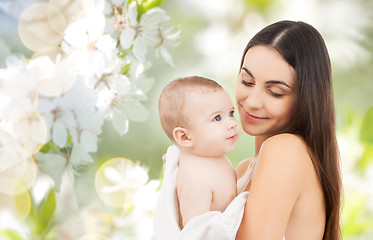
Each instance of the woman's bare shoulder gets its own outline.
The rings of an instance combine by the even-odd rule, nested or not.
[[[262,168],[263,170],[267,169],[271,169],[275,171],[267,174],[277,174],[282,176],[286,175],[289,177],[293,177],[293,180],[298,180],[302,179],[305,175],[313,172],[313,166],[311,158],[306,144],[302,138],[296,135],[292,134],[279,134],[269,138],[263,142],[260,151],[258,164],[266,167]]]
[[[283,133],[285,134],[281,134],[275,135],[271,137],[264,141],[261,147],[260,152],[261,153],[272,154],[270,155],[285,157],[285,156],[292,157],[303,157],[310,158],[307,146],[304,140],[300,136],[293,134]]]

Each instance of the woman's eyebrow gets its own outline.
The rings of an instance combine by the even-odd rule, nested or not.
[[[242,66],[242,70],[243,70],[248,74],[254,79],[255,79],[253,75],[247,68],[243,67]]]
[[[291,89],[291,88],[288,84],[283,81],[275,80],[270,80],[265,82],[267,83],[265,84],[280,84],[285,86]]]
[[[270,80],[265,82],[267,83],[265,84],[281,84],[291,89],[291,88],[286,82],[278,80]],[[242,67],[242,71],[243,70],[254,79],[255,79],[254,75],[245,67]]]

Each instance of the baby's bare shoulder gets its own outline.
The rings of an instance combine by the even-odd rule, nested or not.
[[[177,175],[177,185],[180,186],[186,186],[190,187],[206,185],[207,182],[209,178],[208,175],[212,174],[208,171],[208,166],[202,161],[201,161],[194,159],[188,159],[188,161],[186,161],[179,165],[179,167]]]

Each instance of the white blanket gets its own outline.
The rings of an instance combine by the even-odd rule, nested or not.
[[[164,173],[164,177],[154,217],[154,233],[153,240],[226,240],[235,239],[236,233],[241,222],[247,197],[249,193],[245,192],[240,193],[229,205],[224,212],[215,211],[211,211],[195,217],[190,220],[182,230],[180,229],[179,225],[178,206],[176,190],[176,179],[178,168],[178,161],[180,153],[179,149],[175,146],[169,146],[166,157],[167,161],[166,167]]]

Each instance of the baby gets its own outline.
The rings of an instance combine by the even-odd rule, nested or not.
[[[170,138],[180,151],[176,181],[176,190],[179,209],[179,225],[181,229],[194,217],[210,211],[218,211],[223,212],[226,208],[237,195],[236,178],[235,171],[229,160],[224,154],[233,150],[241,132],[239,125],[234,116],[234,108],[228,94],[219,84],[212,80],[196,76],[192,76],[174,80],[163,89],[159,101],[159,115],[162,126],[166,134]]]

